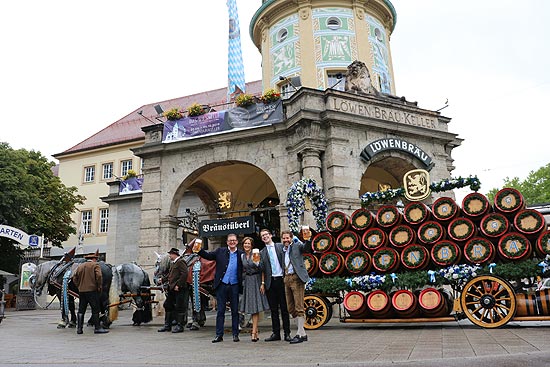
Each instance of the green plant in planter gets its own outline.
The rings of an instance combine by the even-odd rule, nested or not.
[[[244,94],[240,94],[235,98],[235,102],[238,107],[246,107],[251,105],[255,103],[255,98],[252,94],[242,93]]]
[[[127,179],[136,177],[138,176],[136,172],[135,171],[130,169],[131,170],[128,170],[126,175],[123,178],[123,180],[127,180]]]
[[[281,94],[274,89],[267,89],[260,98],[263,103],[269,103],[274,102],[280,99],[281,98]]]
[[[194,103],[187,108],[188,116],[198,116],[202,115],[206,112],[202,105],[197,103]]]
[[[178,120],[182,118],[183,118],[183,114],[181,110],[177,108],[173,108],[169,110],[168,110],[163,113],[163,116],[172,121],[174,120]]]

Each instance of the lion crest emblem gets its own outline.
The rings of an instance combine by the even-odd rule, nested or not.
[[[370,73],[365,63],[360,61],[356,60],[348,66],[346,76],[345,87],[345,91],[351,92],[359,94],[369,94],[378,95],[379,93],[372,84]]]

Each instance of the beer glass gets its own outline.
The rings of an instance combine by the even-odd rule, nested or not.
[[[202,246],[202,239],[198,238],[196,238],[194,243],[192,251],[195,253],[197,253],[201,250]]]
[[[259,263],[260,259],[260,254],[259,249],[255,248],[253,249],[252,250],[252,258],[253,262],[258,263]]]
[[[312,234],[309,226],[302,226],[302,236],[304,241],[307,241],[311,239]]]

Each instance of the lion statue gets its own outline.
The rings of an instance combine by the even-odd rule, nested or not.
[[[379,93],[372,84],[370,74],[368,69],[365,63],[360,61],[356,60],[348,66],[346,75],[345,84],[345,91],[347,91],[359,94],[368,94],[379,95]]]

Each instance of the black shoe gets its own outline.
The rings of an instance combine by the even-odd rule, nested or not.
[[[212,341],[212,343],[216,343],[224,341],[223,340],[223,336],[216,336]]]
[[[289,342],[293,339],[290,337],[290,334],[285,334],[284,336],[284,340],[288,342]]]
[[[239,342],[240,340],[238,335],[234,335],[233,338],[233,342]]]
[[[280,341],[281,339],[280,335],[275,334],[274,332],[272,335],[271,333],[271,336],[265,339],[266,342],[275,341]]]
[[[164,325],[164,326],[156,331],[161,332],[170,332],[172,328],[170,327],[172,326]]]
[[[199,327],[195,325],[192,325],[189,329],[193,331],[199,330]]]
[[[94,330],[94,334],[104,334],[109,332],[110,331],[102,328],[97,328]]]
[[[302,341],[308,341],[308,337],[306,334],[305,336],[301,336]]]
[[[289,341],[290,344],[294,344],[301,343],[304,341],[299,335],[296,335],[294,338]]]
[[[173,327],[171,332],[174,333],[180,333],[184,332],[184,330],[183,326],[182,326],[178,324],[174,327]]]

